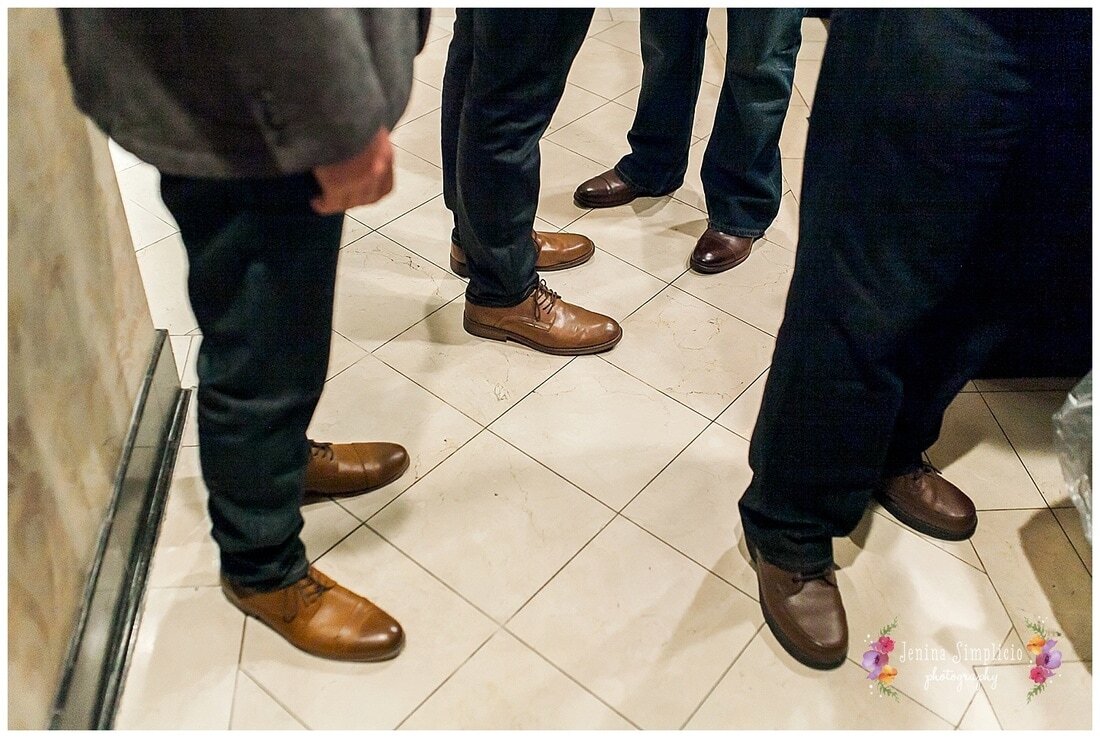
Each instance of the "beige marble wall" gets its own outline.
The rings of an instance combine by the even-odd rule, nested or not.
[[[62,56],[60,32],[55,12],[48,9],[9,9],[8,60],[9,110],[8,395],[9,474],[8,501],[8,707],[10,728],[45,728],[100,529],[134,402],[152,346],[153,328],[105,139],[74,107]]]

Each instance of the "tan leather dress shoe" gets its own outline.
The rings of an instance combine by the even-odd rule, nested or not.
[[[607,208],[627,204],[639,197],[648,195],[622,179],[615,169],[611,169],[586,181],[579,185],[574,194],[574,202],[578,207],[587,208]]]
[[[381,442],[337,444],[310,442],[310,457],[307,464],[303,486],[303,504],[320,501],[328,497],[341,497],[357,495],[386,485],[400,477],[409,467],[409,456],[401,445]]]
[[[536,271],[556,271],[578,266],[585,263],[593,256],[595,249],[593,242],[584,235],[570,233],[549,233],[532,231],[533,243],[537,251]],[[470,277],[464,250],[452,241],[450,253],[450,266],[453,272],[462,277]]]
[[[812,575],[788,571],[765,561],[750,543],[750,552],[755,563],[759,582],[759,596],[763,614],[770,629],[784,649],[799,662],[812,668],[824,670],[837,668],[845,661],[848,647],[848,633],[846,616],[833,568]]]
[[[515,341],[535,350],[556,355],[581,355],[598,353],[608,350],[618,343],[622,336],[622,329],[614,319],[565,302],[542,281],[524,301],[513,307],[482,307],[466,301],[463,323],[465,330],[472,335],[499,341]]]
[[[885,509],[901,522],[919,532],[938,539],[953,541],[965,540],[973,534],[977,525],[977,517],[975,507],[969,497],[953,484],[942,477],[934,467],[923,464],[912,472],[884,480],[876,490],[874,496]]]
[[[690,267],[697,272],[708,274],[719,273],[730,269],[744,262],[750,255],[754,238],[728,235],[709,227],[699,239],[690,257]]]
[[[263,622],[297,648],[319,657],[343,661],[366,662],[388,660],[398,655],[405,642],[403,630],[397,621],[370,601],[344,588],[311,566],[306,577],[282,589],[264,592],[234,585],[223,577],[220,584],[228,600],[241,610]]]

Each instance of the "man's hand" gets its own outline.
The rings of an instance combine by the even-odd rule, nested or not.
[[[347,160],[314,168],[313,172],[322,190],[321,194],[311,200],[311,206],[317,213],[325,215],[341,213],[351,208],[375,202],[391,191],[393,184],[393,150],[389,137],[389,131],[383,126],[362,151]]]

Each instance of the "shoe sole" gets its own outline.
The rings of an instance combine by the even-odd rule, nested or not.
[[[327,501],[330,499],[344,499],[364,494],[379,489],[388,485],[400,478],[408,469],[410,465],[410,459],[406,458],[405,462],[397,472],[390,478],[376,485],[366,487],[361,489],[335,493],[328,493],[312,490],[303,490],[303,499],[302,506]]]
[[[371,663],[391,660],[400,654],[404,647],[406,638],[403,630],[401,633],[401,638],[395,648],[390,651],[375,655],[345,658],[326,653],[305,648],[291,641],[272,626],[258,614],[244,607],[240,602],[228,589],[221,587],[223,594],[230,603],[247,616],[255,619],[269,628],[292,646],[303,652],[319,658],[336,661],[359,663]]]
[[[536,271],[541,272],[551,272],[563,270],[579,266],[589,261],[595,253],[595,248],[593,250],[578,258],[573,260],[546,267],[540,267],[536,265]],[[464,278],[470,278],[470,274],[465,262],[459,262],[452,256],[449,261],[451,270],[457,275]]]
[[[463,327],[469,334],[483,338],[503,342],[512,341],[537,351],[553,355],[566,356],[590,355],[604,352],[614,347],[621,339],[622,333],[611,341],[589,347],[561,348],[545,346],[522,336],[510,332],[484,325],[471,320],[464,314],[463,319]]]
[[[775,622],[766,604],[758,574],[758,596],[765,621],[773,635],[788,654],[798,662],[816,670],[827,671],[837,669],[846,661],[847,651],[836,660],[824,661],[808,656],[793,645],[782,630]],[[756,565],[756,553],[750,546],[749,551],[752,564]]]
[[[751,248],[750,252],[741,258],[733,262],[719,265],[707,265],[699,264],[692,260],[689,260],[689,264],[692,270],[704,274],[715,274],[727,271],[741,264],[751,256]]]
[[[601,209],[615,207],[628,204],[640,198],[658,198],[670,195],[677,190],[672,190],[666,193],[658,194],[639,193],[627,199],[621,199],[612,201],[594,200],[586,200],[579,196],[575,193],[573,199],[574,205],[580,208]]]
[[[951,531],[937,527],[911,515],[903,510],[887,497],[881,497],[875,496],[876,501],[894,517],[908,527],[920,533],[940,540],[951,541],[961,541],[970,539],[978,527],[976,518],[974,523],[966,532]]]

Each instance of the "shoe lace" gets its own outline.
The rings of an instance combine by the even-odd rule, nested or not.
[[[535,318],[540,319],[545,314],[549,313],[553,308],[560,295],[555,292],[548,287],[545,278],[539,282],[535,289],[534,298]]]
[[[814,580],[821,579],[830,584],[829,577],[833,574],[835,567],[830,566],[818,571],[807,573],[794,573],[791,580],[798,583],[803,583]]]
[[[300,601],[308,607],[318,601],[325,592],[332,588],[334,583],[315,572],[311,570],[305,576],[288,589],[288,605],[284,610],[283,618],[285,622],[290,622],[298,615]]]
[[[928,474],[939,475],[940,471],[930,463],[922,461],[920,465],[910,473],[910,479],[917,480],[922,476]]]
[[[334,460],[335,454],[332,447],[332,443],[326,443],[316,442],[312,440],[308,440],[310,448],[310,453],[311,457],[316,457],[323,458],[328,461]]]

